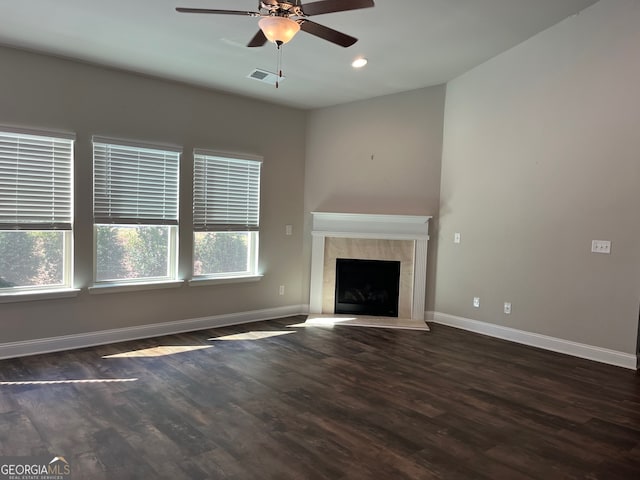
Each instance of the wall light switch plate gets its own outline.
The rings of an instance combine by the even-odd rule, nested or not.
[[[610,254],[611,250],[611,243],[610,241],[602,240],[593,240],[592,243],[591,252],[594,253]]]
[[[289,236],[292,235],[292,225],[288,224],[286,225],[285,226],[285,235]]]
[[[461,234],[456,232],[455,234],[454,232],[454,243],[459,244],[461,241]]]

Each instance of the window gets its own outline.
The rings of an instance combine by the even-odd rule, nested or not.
[[[225,277],[257,275],[260,180],[261,160],[242,158],[231,158],[203,150],[194,150],[193,210],[194,233],[193,272],[195,277]]]
[[[142,283],[175,280],[177,272],[178,179],[179,161],[181,152],[180,148],[126,142],[98,137],[94,137],[94,197],[95,283],[107,282],[116,283]]]
[[[72,168],[74,136],[3,128],[0,132],[0,292],[5,293],[71,288],[72,280]]]

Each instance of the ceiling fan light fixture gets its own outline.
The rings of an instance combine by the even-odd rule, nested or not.
[[[260,28],[268,40],[277,44],[284,44],[290,41],[300,29],[300,25],[295,21],[289,18],[280,16],[268,16],[260,19],[258,23]]]
[[[368,61],[366,58],[362,57],[358,57],[351,63],[352,67],[358,69],[363,67],[367,65]]]

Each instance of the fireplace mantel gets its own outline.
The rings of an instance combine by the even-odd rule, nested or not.
[[[313,223],[312,236],[362,238],[409,240],[423,239],[428,240],[428,223],[431,216],[396,215],[314,212],[312,212]]]
[[[413,269],[413,284],[411,314],[412,319],[424,320],[426,285],[427,245],[429,239],[428,228],[430,216],[371,214],[312,212],[312,258],[310,288],[310,313],[322,313],[323,286],[325,243],[325,239],[330,237],[344,238],[384,240],[410,240],[414,242]]]

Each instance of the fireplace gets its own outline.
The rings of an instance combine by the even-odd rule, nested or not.
[[[334,313],[341,314],[349,314],[398,317],[398,309],[401,261],[355,259],[339,258],[336,261],[335,294],[335,302]]]
[[[313,314],[337,314],[335,301],[336,287],[336,259],[375,260],[400,262],[400,268],[397,318],[424,320],[425,308],[427,252],[429,216],[343,213],[312,212],[313,221],[309,312]]]

